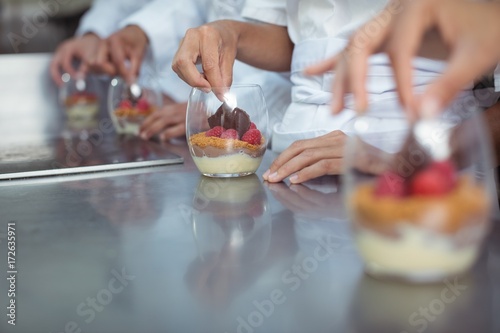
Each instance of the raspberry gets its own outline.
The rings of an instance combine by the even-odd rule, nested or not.
[[[375,191],[375,195],[381,197],[388,196],[400,198],[405,196],[406,192],[405,185],[405,179],[396,173],[392,171],[386,171],[378,177],[376,184]]]
[[[216,126],[206,132],[205,135],[205,136],[210,137],[220,137],[221,135],[224,131],[223,127],[219,126]]]
[[[150,106],[149,102],[146,99],[142,98],[138,100],[137,104],[137,108],[140,112],[141,111],[145,112],[149,110]]]
[[[256,125],[254,124],[256,123],[251,122],[250,125],[249,129],[257,129]]]
[[[221,135],[220,138],[225,139],[238,139],[238,132],[234,129],[227,129],[229,130],[225,130]]]
[[[241,140],[253,145],[260,145],[261,143],[261,138],[262,136],[260,131],[256,129],[250,129],[242,136]]]
[[[131,102],[131,101],[128,100],[124,100],[120,102],[119,106],[120,108],[131,109],[133,106]]]
[[[446,194],[455,186],[457,178],[456,170],[455,167],[451,161],[443,161],[439,162],[434,162],[424,169],[415,175],[410,185],[410,192],[415,195],[433,196]]]

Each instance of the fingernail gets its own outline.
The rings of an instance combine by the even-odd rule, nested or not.
[[[201,88],[201,90],[205,93],[210,93],[211,91],[211,89],[207,88]]]
[[[265,172],[262,176],[264,180],[268,180],[268,177],[270,173],[270,170],[269,170],[265,171]]]
[[[273,181],[277,180],[278,176],[278,174],[279,173],[275,172],[273,173],[270,175],[269,175],[268,179],[272,181]]]
[[[297,176],[299,175],[294,175],[289,178],[289,179],[291,183],[295,183],[297,182],[299,177]]]
[[[419,113],[420,116],[425,119],[429,119],[433,118],[437,116],[441,110],[441,104],[436,98],[432,97],[424,97],[421,104],[420,108]]]

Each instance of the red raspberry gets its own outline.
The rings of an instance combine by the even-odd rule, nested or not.
[[[415,175],[410,185],[410,190],[412,194],[417,195],[433,196],[446,194],[456,185],[457,175],[455,167],[451,161],[442,161],[440,162],[434,162],[424,169]]]
[[[261,143],[261,138],[262,136],[260,131],[256,129],[250,129],[243,135],[241,140],[253,145],[260,145]]]
[[[137,101],[137,108],[139,111],[146,112],[150,109],[150,105],[148,101],[146,99],[142,98]]]
[[[251,122],[249,129],[257,129],[257,125],[256,127],[255,123]]]
[[[210,137],[220,137],[221,135],[224,131],[223,127],[219,126],[216,126],[206,132],[205,135],[205,136]]]
[[[120,108],[131,109],[133,106],[130,100],[124,100],[120,102],[119,106]]]
[[[238,132],[234,129],[227,129],[229,130],[225,130],[221,135],[220,138],[225,139],[238,139]]]
[[[405,196],[406,192],[405,185],[405,179],[399,175],[395,172],[391,171],[386,171],[378,177],[376,184],[375,191],[375,195],[379,197],[383,197],[388,196],[400,198]]]

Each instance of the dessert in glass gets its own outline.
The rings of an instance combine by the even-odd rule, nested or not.
[[[193,88],[188,101],[187,114],[187,125],[186,134],[190,152],[197,167],[203,175],[211,177],[238,177],[254,174],[260,165],[268,143],[268,111],[261,88],[257,85],[233,85],[232,87],[215,89],[212,91],[218,91],[217,95],[213,92],[206,92],[197,88]]]
[[[69,74],[65,73],[62,77],[63,84],[59,91],[59,99],[66,112],[67,117],[70,122],[74,123],[76,127],[85,127],[85,123],[94,121],[99,111],[99,99],[93,83],[90,77],[78,77],[72,78]]]
[[[355,241],[360,255],[365,263],[365,271],[372,276],[395,278],[415,282],[431,282],[463,273],[473,264],[480,251],[482,242],[488,230],[491,196],[487,188],[491,152],[479,112],[461,112],[449,111],[435,119],[420,120],[411,125],[404,119],[381,119],[369,113],[352,121],[353,134],[346,149],[346,200],[353,224]]]
[[[138,98],[132,97],[130,93],[130,86],[121,78],[116,77],[112,79],[108,93],[108,107],[111,119],[118,134],[138,135],[143,121],[150,115],[161,107],[162,103],[162,97],[158,87],[152,79],[147,82],[142,79],[137,83],[141,88],[142,95]]]

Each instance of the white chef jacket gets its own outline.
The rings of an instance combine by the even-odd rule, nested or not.
[[[349,37],[355,30],[382,10],[386,6],[387,0],[248,0],[242,14],[246,18],[287,27],[291,39],[295,46],[292,59],[291,78],[293,83],[291,104],[288,108],[282,122],[276,125],[273,130],[273,150],[282,151],[296,140],[316,137],[335,130],[343,130],[349,134],[345,125],[355,116],[353,97],[347,95],[345,111],[333,117],[328,105],[332,97],[331,84],[334,75],[332,71],[321,76],[309,77],[302,74],[305,68],[340,52],[346,46]],[[388,57],[382,53],[371,57],[367,80],[367,91],[371,110],[384,117],[403,117],[397,100],[396,86]],[[420,91],[429,82],[435,79],[445,68],[446,62],[420,58],[414,60],[414,84]]]

